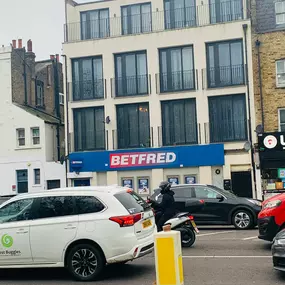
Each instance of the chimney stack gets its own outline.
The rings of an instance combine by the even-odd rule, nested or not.
[[[30,39],[27,43],[27,51],[29,52],[33,52],[33,49],[32,42]]]
[[[53,60],[55,59],[55,56],[54,55],[50,55],[50,59]]]
[[[16,48],[16,40],[12,40],[12,44],[13,48]]]
[[[18,39],[18,48],[21,49],[22,47],[22,39]]]
[[[56,54],[56,59],[58,63],[59,61],[59,54]]]

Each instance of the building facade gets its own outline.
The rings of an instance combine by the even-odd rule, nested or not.
[[[251,37],[251,22],[247,14],[246,0],[232,0],[227,2],[183,0],[178,1],[168,0],[134,2],[130,0],[100,1],[82,4],[66,0],[66,11],[65,41],[63,47],[67,72],[65,76],[68,83],[67,144],[69,163],[68,177],[71,185],[93,185],[114,184],[129,185],[138,192],[145,194],[156,187],[161,180],[168,180],[174,183],[209,183],[225,189],[231,189],[239,195],[260,197],[261,192],[256,185],[254,168],[252,162],[251,143],[257,142],[252,128],[255,124],[254,107]]]
[[[281,189],[285,189],[283,173],[282,171],[285,167],[285,151],[283,150],[284,142],[283,136],[285,135],[285,101],[284,97],[285,79],[285,53],[284,49],[285,39],[284,33],[285,29],[285,1],[279,1],[272,0],[260,1],[252,0],[252,15],[253,61],[253,65],[255,77],[254,80],[254,85],[256,112],[256,123],[258,127],[259,137],[259,147],[260,165],[263,182],[263,190],[272,190],[277,188]],[[278,181],[281,186],[277,186]]]
[[[64,156],[64,119],[63,108],[60,104],[63,100],[58,97],[63,96],[62,85],[62,81],[61,63],[56,63],[56,59],[48,60],[44,62],[35,62],[35,55],[32,50],[32,43],[30,40],[27,44],[28,49],[22,46],[22,39],[17,42],[13,39],[13,44],[8,47],[4,47],[0,48],[0,87],[1,93],[0,116],[0,129],[3,136],[0,149],[0,175],[2,186],[0,192],[0,196],[50,189],[66,185],[65,165],[60,163],[61,157]]]

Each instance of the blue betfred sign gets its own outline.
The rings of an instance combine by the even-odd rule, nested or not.
[[[133,170],[137,170],[161,168],[179,168],[188,167],[211,166],[219,166],[224,165],[224,144],[212,144],[210,145],[182,146],[172,147],[138,149],[113,151],[81,152],[72,153],[69,155],[70,165],[70,171],[72,172],[80,170],[80,172],[96,172]]]

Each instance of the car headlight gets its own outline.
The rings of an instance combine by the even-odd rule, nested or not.
[[[261,207],[262,206],[262,202],[261,202],[257,200],[247,199],[247,200],[253,204],[254,204]]]
[[[274,244],[277,245],[285,245],[285,238],[281,239],[275,239]]]
[[[271,201],[265,204],[264,203],[263,209],[274,208],[278,207],[280,206],[282,202],[279,200],[273,200],[275,201]]]

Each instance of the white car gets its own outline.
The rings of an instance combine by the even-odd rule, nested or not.
[[[123,263],[143,256],[153,251],[154,243],[154,233],[156,229],[153,211],[150,207],[140,196],[126,188],[114,186],[102,187],[84,187],[59,189],[33,194],[21,194],[3,203],[0,207],[0,268],[25,268],[48,267],[66,267],[76,280],[83,281],[95,280],[99,276],[106,264]]]

